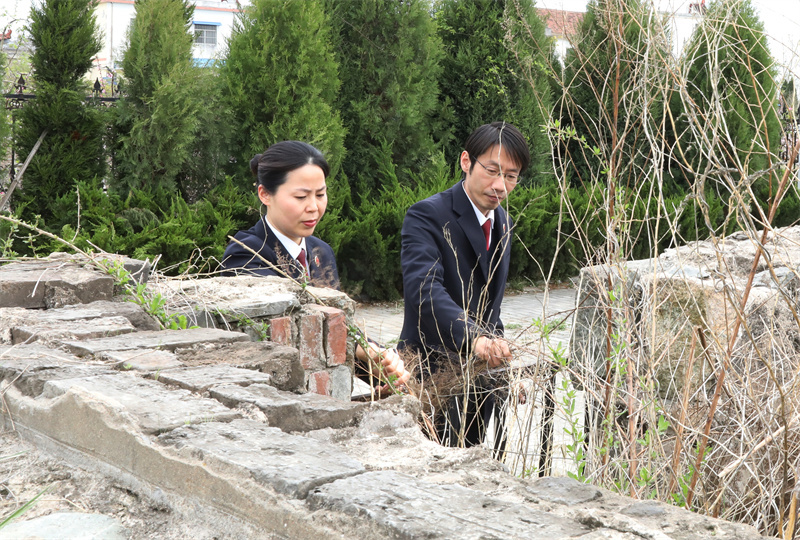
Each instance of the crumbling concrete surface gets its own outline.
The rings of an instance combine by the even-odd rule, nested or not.
[[[656,259],[626,261],[616,266],[604,265],[586,267],[581,270],[578,303],[570,348],[576,370],[586,370],[585,379],[593,371],[599,378],[604,376],[607,359],[613,354],[613,335],[625,327],[627,343],[640,351],[642,357],[656,359],[648,366],[662,399],[675,400],[683,394],[686,380],[690,383],[689,395],[694,395],[703,384],[712,385],[714,378],[711,360],[729,358],[732,366],[743,376],[751,369],[749,357],[763,355],[760,361],[770,364],[777,380],[793,377],[798,365],[793,359],[800,357],[797,308],[800,285],[798,266],[800,259],[800,226],[772,230],[762,245],[760,233],[754,238],[741,231],[717,241],[701,241],[666,250]],[[752,285],[748,286],[757,251],[762,252],[753,274]],[[691,363],[693,373],[687,374],[688,358],[696,354],[698,361]],[[735,328],[739,329],[734,337],[729,334]],[[713,386],[705,389],[713,394]]]
[[[130,304],[109,302],[92,308],[95,297],[79,292],[89,309],[98,309],[106,326],[111,319],[127,330],[99,336],[65,327],[64,332],[33,331],[19,342],[17,327],[33,328],[63,307],[26,313],[0,313],[0,320],[16,320],[0,349],[3,436],[0,452],[0,493],[3,517],[45,488],[49,489],[32,509],[0,532],[0,540],[54,531],[64,537],[72,530],[97,531],[95,538],[166,539],[485,538],[680,539],[713,538],[746,540],[760,538],[754,528],[704,517],[662,504],[636,501],[565,478],[516,479],[482,449],[446,449],[425,438],[418,426],[419,401],[402,395],[374,403],[357,403],[307,392],[314,373],[349,370],[349,360],[324,351],[304,366],[301,352],[284,344],[250,342],[248,335],[229,328],[208,327],[198,330],[153,330],[140,322],[148,318],[143,312],[133,316]],[[336,320],[336,313],[304,311],[308,298],[286,299],[283,289],[278,299],[287,309],[269,316],[288,317],[293,325],[301,312],[322,320]],[[91,279],[80,286],[93,288]]]

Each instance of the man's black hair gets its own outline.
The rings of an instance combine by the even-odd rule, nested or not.
[[[470,173],[475,166],[476,159],[494,145],[502,146],[522,173],[528,168],[530,161],[530,153],[526,139],[518,129],[505,121],[497,121],[478,127],[467,139],[464,148],[469,154],[471,163]]]

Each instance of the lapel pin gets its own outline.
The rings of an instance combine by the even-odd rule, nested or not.
[[[320,261],[318,256],[316,256],[315,255],[314,260],[316,266],[320,266]]]

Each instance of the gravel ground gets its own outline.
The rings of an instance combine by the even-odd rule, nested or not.
[[[126,488],[103,476],[74,467],[61,460],[53,458],[36,449],[32,444],[22,440],[15,431],[0,431],[0,523],[42,491],[48,489],[24,514],[16,518],[12,523],[28,520],[56,512],[74,512],[97,513],[116,518],[131,534],[132,539],[181,539],[193,537],[183,526],[175,521],[172,512],[142,499]]]

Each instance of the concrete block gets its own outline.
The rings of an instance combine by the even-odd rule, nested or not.
[[[312,370],[324,368],[326,363],[325,361],[323,341],[323,315],[315,312],[302,314],[300,317],[299,326],[299,336],[298,349],[300,353],[300,361],[305,370]]]
[[[158,441],[166,445],[173,445],[184,455],[189,455],[204,462],[209,469],[224,472],[232,468],[245,470],[260,484],[268,486],[277,492],[296,499],[304,499],[310,490],[335,480],[363,473],[365,469],[360,463],[334,446],[309,438],[285,433],[279,429],[248,420],[239,420],[226,424],[213,422],[192,426],[185,426],[160,436]]]
[[[100,261],[108,265],[121,265],[124,270],[128,272],[130,279],[136,284],[147,283],[150,276],[151,266],[148,260],[141,260],[133,259],[123,255],[113,254],[103,254],[99,256]]]
[[[268,424],[288,432],[302,432],[328,428],[338,428],[355,425],[369,407],[367,403],[346,402],[314,394],[295,394],[281,391],[271,386],[259,384],[255,384],[245,387],[230,384],[212,387],[209,391],[211,397],[232,408],[248,404],[254,405],[266,414]]]
[[[154,372],[182,367],[185,366],[177,357],[175,353],[168,351],[146,349],[142,350],[138,350],[115,351],[101,354],[101,358],[114,363],[114,367],[119,370],[126,371],[130,370],[137,371]]]
[[[257,277],[237,276],[187,280],[166,280],[147,285],[149,289],[162,295],[166,298],[180,298],[180,305],[175,306],[173,311],[185,313],[190,319],[196,316],[220,319],[221,323],[232,323],[241,316],[255,319],[272,317],[300,307],[298,299],[299,288],[286,279],[274,277]]]
[[[142,434],[130,415],[113,403],[77,387],[53,400],[25,398],[13,386],[4,395],[6,407],[1,413],[14,418],[17,431],[43,451],[59,456],[80,467],[101,471],[110,476],[115,485],[129,489],[138,496],[147,497],[153,495],[160,501],[166,496],[174,512],[169,519],[190,520],[201,528],[208,523],[203,535],[209,532],[231,538],[252,538],[269,537],[305,540],[333,540],[342,537],[330,529],[311,520],[305,507],[256,482],[245,469],[230,467],[223,474],[210,470],[206,463],[190,454],[180,456],[173,446],[160,445],[150,437]],[[247,525],[242,529],[226,529],[233,523]],[[81,418],[79,423],[67,423],[64,418]]]
[[[216,385],[225,384],[232,384],[242,386],[248,386],[255,383],[270,384],[271,380],[269,375],[255,370],[238,368],[226,365],[214,365],[189,368],[184,368],[161,373],[158,376],[158,380],[166,384],[172,384],[191,391],[201,393]]]
[[[84,340],[129,333],[137,330],[125,317],[116,316],[96,319],[83,319],[67,321],[59,321],[57,325],[49,321],[41,321],[11,328],[11,340],[12,344],[28,343],[34,341],[42,341],[46,343],[53,343],[66,340]]]
[[[351,371],[347,366],[342,365],[329,370],[330,382],[330,395],[335,399],[343,401],[350,401],[352,392],[353,380],[353,375]]]
[[[117,519],[105,515],[74,512],[59,512],[24,521],[13,523],[3,528],[0,532],[0,540],[16,540],[25,539],[48,540],[79,539],[84,540],[125,540],[129,538],[128,532]]]
[[[329,288],[309,286],[307,290],[317,298],[324,305],[343,310],[347,317],[353,318],[355,308],[355,302],[346,294],[338,290]]]
[[[312,510],[340,512],[352,517],[354,526],[361,522],[363,527],[378,527],[387,537],[400,539],[433,538],[461,539],[484,538],[531,538],[542,539],[577,538],[589,532],[591,527],[562,516],[556,516],[535,508],[490,497],[479,491],[456,485],[437,485],[394,471],[379,471],[346,478],[321,486],[309,493],[307,504]]]
[[[108,300],[112,298],[114,281],[112,277],[93,268],[76,263],[68,259],[49,258],[39,260],[5,264],[0,267],[0,307],[50,308],[73,304],[88,303],[97,300]]]
[[[29,345],[20,345],[12,347],[0,346],[0,380],[5,380],[7,384],[15,386],[23,394],[27,396],[37,396],[41,394],[47,381],[89,377],[101,374],[113,374],[112,370],[106,366],[87,364],[79,358],[64,352],[48,348],[40,343],[34,343]]]
[[[244,341],[215,347],[206,347],[198,349],[180,349],[176,351],[178,359],[187,367],[223,363],[247,369],[255,369],[271,376],[270,384],[283,390],[298,392],[305,391],[305,372],[300,363],[297,349],[276,344],[272,342],[252,342]]]
[[[527,492],[539,500],[569,506],[585,505],[590,502],[599,501],[604,496],[598,488],[567,477],[544,477],[532,481],[531,485],[527,488]]]
[[[322,305],[307,305],[306,308],[311,311],[316,311],[322,313],[324,317],[323,338],[324,351],[326,360],[328,366],[338,366],[346,363],[347,357],[347,353],[348,337],[345,312],[340,309]]]
[[[183,389],[169,389],[159,382],[141,378],[129,373],[116,373],[112,375],[104,375],[82,379],[72,379],[46,382],[42,397],[52,399],[79,388],[90,394],[96,399],[112,404],[115,408],[124,410],[134,418],[140,430],[148,434],[157,434],[191,423],[218,421],[230,421],[241,416],[214,400],[198,397]],[[81,421],[76,418],[68,421],[73,423]]]
[[[61,343],[71,352],[80,356],[105,352],[136,349],[155,349],[172,350],[183,347],[190,347],[200,344],[224,344],[242,341],[249,341],[248,335],[238,332],[233,332],[216,329],[208,329],[197,328],[184,330],[168,330],[152,332],[142,332],[84,341],[65,341]]]

